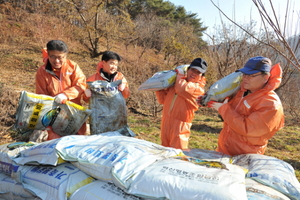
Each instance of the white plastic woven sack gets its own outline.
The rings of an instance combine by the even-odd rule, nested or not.
[[[91,200],[95,199],[104,200],[143,200],[143,198],[142,198],[127,194],[122,190],[116,186],[112,183],[105,182],[98,180],[82,187],[77,190],[70,196],[69,200]]]
[[[21,165],[28,164],[37,165],[41,164],[46,165],[51,165],[55,166],[56,165],[64,162],[57,153],[55,147],[58,142],[61,138],[58,138],[40,143],[36,143],[34,146],[30,147],[25,150],[21,151],[18,156],[13,159],[17,164]]]
[[[211,85],[209,89],[205,94],[200,103],[202,104],[200,105],[206,106],[208,102],[212,100],[212,101],[223,102],[224,99],[233,95],[239,90],[241,81],[242,79],[242,72],[234,72],[230,74],[219,80],[212,85]]]
[[[272,188],[262,184],[252,179],[248,178],[246,178],[246,188],[248,200],[291,200],[288,197],[276,190]]]
[[[182,154],[182,150],[166,147],[150,142],[131,137],[119,136],[104,136],[100,135],[93,135],[85,138],[81,138],[76,136],[69,136],[62,138],[56,147],[57,150],[63,159],[69,161],[83,171],[97,179],[109,182],[112,182],[119,187],[126,189],[130,184],[130,177],[139,171],[147,167],[151,164],[158,160]]]
[[[292,166],[282,160],[273,157],[257,154],[242,154],[244,155],[233,156],[233,163],[248,169],[250,171],[246,175],[247,178],[251,178],[265,185],[273,188],[287,196],[292,199],[300,199],[300,184],[295,175],[295,172]]]
[[[13,172],[11,171],[16,171],[18,168],[18,164],[17,164],[12,160],[15,158],[19,156],[22,151],[27,149],[31,147],[28,145],[20,145],[24,143],[23,142],[19,142],[17,143],[9,143],[0,145],[0,173],[4,173],[8,175],[9,175]],[[30,145],[33,145],[33,143],[30,143]],[[13,147],[12,144],[15,144]],[[16,144],[21,144],[19,145]]]
[[[91,89],[92,93],[89,104],[89,107],[92,111],[90,118],[90,127],[92,135],[106,132],[111,131],[115,131],[124,127],[127,126],[127,112],[126,103],[124,98],[121,93],[118,89],[118,85],[121,84],[122,80],[115,81],[110,83],[110,82],[98,80],[93,82],[88,82],[89,88]]]
[[[188,156],[194,157],[199,159],[211,161],[218,161],[227,164],[227,163],[230,164],[232,163],[231,156],[220,152],[209,150],[202,149],[198,149],[194,148],[195,149],[183,150],[183,153]]]
[[[38,197],[22,197],[14,194],[10,192],[11,193],[0,193],[0,200],[42,200]]]
[[[27,198],[28,199],[32,199],[32,200],[36,198],[37,200],[37,197],[29,191],[24,189],[23,185],[10,177],[11,176],[5,175],[7,174],[0,173],[0,199],[5,197],[5,199],[11,199],[13,200],[18,199],[22,200]]]
[[[68,100],[65,104],[58,104],[55,102],[53,97],[45,95],[40,95],[23,91],[22,90],[20,97],[16,114],[16,118],[15,127],[21,129],[26,129],[45,130],[49,125],[54,132],[62,136],[74,134],[81,128],[82,124],[86,121],[92,111]]]
[[[175,70],[177,69],[178,73],[185,76],[186,70],[189,65],[181,65],[172,70],[166,70],[157,72],[151,77],[141,84],[138,88],[139,92],[140,90],[151,91],[156,91],[160,90],[165,89],[174,85],[176,78],[177,74]]]
[[[226,164],[226,169],[222,168],[210,168],[185,161],[171,158],[155,162],[137,174],[133,176],[132,181],[127,193],[146,198],[159,199],[164,199],[181,200],[185,199],[192,200],[198,200],[202,199],[209,200],[222,200],[226,199],[241,200],[246,200],[247,198],[245,186],[245,172],[241,167],[230,164]]]
[[[16,180],[21,183],[25,189],[29,190],[39,197],[44,200],[66,200],[79,188],[94,181],[94,179],[74,166],[70,163],[64,163],[57,166],[41,166],[43,165],[35,166],[20,166],[19,171],[12,174],[12,178]]]

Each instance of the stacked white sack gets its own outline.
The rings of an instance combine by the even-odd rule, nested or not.
[[[127,193],[146,198],[159,199],[184,200],[182,199],[197,200],[203,199],[208,200],[222,200],[226,199],[239,200],[246,200],[247,198],[245,186],[245,172],[243,168],[230,164],[223,165],[226,167],[216,168],[212,168],[173,158],[158,161],[141,171],[132,178],[132,182]]]
[[[265,200],[290,200],[290,198],[289,198],[280,192],[272,188],[262,184],[252,179],[248,178],[246,178],[246,186],[247,196],[248,200],[260,200],[258,199]]]
[[[19,165],[23,165],[27,164],[36,165],[42,164],[43,165],[51,165],[55,166],[59,164],[64,162],[57,153],[55,147],[60,140],[62,138],[57,138],[59,139],[55,139],[48,141],[47,141],[40,143],[35,143],[37,144],[24,150],[19,153],[18,157],[14,158],[13,160]]]
[[[105,182],[100,180],[98,180],[91,183],[80,188],[76,191],[70,196],[69,200],[91,200],[95,199],[108,200],[146,200],[143,198],[139,197],[125,193],[125,192],[116,186],[112,183]]]
[[[300,200],[300,184],[295,175],[295,171],[291,165],[283,161],[273,157],[257,154],[243,154],[245,155],[240,155],[232,157],[234,165],[235,164],[246,168],[250,171],[246,175],[247,178],[250,178],[267,186],[271,187],[284,194],[290,198],[294,200]]]
[[[0,173],[0,199],[11,200],[24,200],[28,199],[33,200],[37,200],[41,198],[36,197],[33,193],[25,189],[24,189],[23,185],[10,177],[10,176],[3,173]]]
[[[126,190],[130,184],[130,178],[139,171],[144,169],[156,161],[182,154],[182,150],[171,148],[161,146],[151,142],[130,137],[118,136],[112,136],[108,137],[101,134],[99,135],[92,135],[85,138],[74,136],[63,137],[56,146],[56,148],[62,158],[67,161],[71,161],[76,166],[83,171],[96,178],[97,179],[113,183],[122,189]]]
[[[219,152],[211,150],[199,149],[194,148],[194,149],[183,150],[183,153],[187,156],[189,156],[197,158],[203,160],[212,161],[216,161],[221,162],[225,164],[232,164],[232,156]]]
[[[11,145],[8,143],[6,144],[4,144],[0,145],[0,173],[5,173],[3,174],[11,175],[12,172],[17,170],[18,168],[18,164],[17,164],[12,160],[21,154],[19,153],[31,147],[29,146],[17,146],[12,149],[11,149],[7,146]],[[33,145],[35,143],[33,143],[29,145]],[[22,143],[21,141],[20,143]]]
[[[25,189],[29,190],[37,196],[44,200],[67,200],[70,196],[74,192],[79,188],[94,181],[92,177],[83,172],[76,167],[70,163],[64,163],[57,166],[45,166],[41,165],[37,166],[20,166],[17,172],[12,172],[12,178],[21,183]]]

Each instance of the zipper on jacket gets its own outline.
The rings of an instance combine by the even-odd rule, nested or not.
[[[178,95],[177,94],[176,92],[173,98],[170,106],[169,113],[170,114],[172,110],[176,99]]]

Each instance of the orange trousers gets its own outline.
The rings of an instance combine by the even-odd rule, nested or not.
[[[185,122],[175,119],[168,118],[163,120],[161,126],[161,141],[163,146],[176,148],[179,149],[188,149],[188,145],[190,134],[190,130],[192,123]]]

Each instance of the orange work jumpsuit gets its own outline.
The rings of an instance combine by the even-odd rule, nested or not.
[[[163,104],[163,111],[161,125],[161,141],[163,146],[176,148],[179,149],[188,149],[188,142],[190,135],[190,130],[194,116],[194,112],[199,108],[196,102],[196,98],[200,95],[204,95],[204,87],[206,83],[205,76],[198,82],[200,83],[187,82],[184,76],[177,75],[175,85],[169,88],[162,90],[156,91],[156,96],[160,104]]]
[[[124,76],[121,72],[117,72],[116,76],[115,76],[113,81],[122,80],[122,84],[126,84],[125,89],[121,92],[123,96],[125,99],[129,97],[130,96],[130,92],[129,88],[128,83]],[[101,76],[100,71],[103,67],[103,61],[99,62],[96,69],[96,73],[90,76],[87,80],[87,82],[93,82],[99,80],[106,80]],[[87,101],[88,101],[89,98],[84,95],[84,100]]]
[[[81,97],[86,87],[86,78],[82,71],[78,65],[78,64],[72,61],[67,59],[63,65],[60,70],[53,69],[51,65],[45,57],[45,64],[40,67],[37,71],[36,76],[36,94],[48,95],[53,97],[61,93],[65,94],[69,100],[77,104],[81,105]],[[62,137],[51,130],[48,130],[48,140],[57,138]],[[77,134],[81,135],[85,135],[86,131],[86,123],[84,123],[80,129]]]
[[[221,130],[218,141],[218,146],[217,151],[233,156],[241,154],[264,154],[267,146],[268,140],[273,137],[274,134],[284,126],[284,117],[283,108],[280,100],[276,93],[272,91],[280,85],[282,72],[280,65],[277,64],[272,67],[269,80],[263,88],[255,92],[243,97],[245,90],[241,84],[241,89],[238,92],[228,103],[221,106],[218,110],[224,121],[223,129]]]

